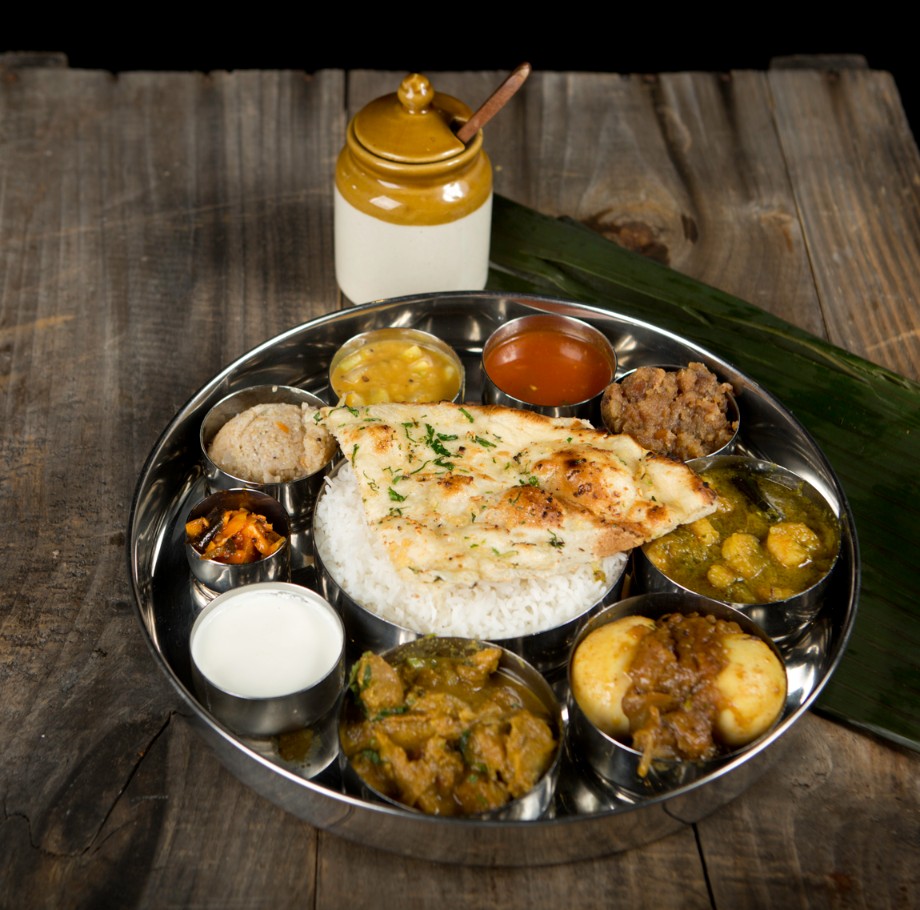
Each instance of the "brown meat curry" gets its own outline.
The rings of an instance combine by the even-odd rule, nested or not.
[[[376,654],[366,652],[352,669],[349,701],[340,731],[343,750],[364,782],[383,795],[432,815],[474,815],[496,809],[530,791],[551,765],[557,748],[557,730],[539,702],[522,684],[499,668],[500,649],[487,646],[468,655],[409,657],[394,666]]]

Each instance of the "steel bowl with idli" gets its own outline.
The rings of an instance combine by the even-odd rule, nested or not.
[[[315,395],[299,388],[276,385],[260,385],[242,389],[222,399],[206,415],[200,427],[200,442],[206,475],[211,492],[242,487],[259,490],[279,500],[290,515],[292,525],[297,529],[309,521],[315,499],[335,452],[335,441],[314,419],[316,411],[326,403]]]

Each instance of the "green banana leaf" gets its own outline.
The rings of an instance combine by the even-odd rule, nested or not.
[[[816,704],[820,711],[920,750],[920,592],[912,560],[920,551],[920,483],[920,385],[830,344],[754,306],[615,245],[579,224],[551,218],[497,196],[493,212],[490,289],[551,295],[599,306],[651,322],[696,342],[724,358],[776,395],[815,436],[841,481],[854,514],[862,559],[862,587],[855,628],[844,658]]]

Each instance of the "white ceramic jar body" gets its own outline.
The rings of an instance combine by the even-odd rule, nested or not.
[[[435,225],[391,223],[366,214],[348,202],[336,187],[334,206],[335,228],[335,266],[337,280],[342,291],[353,303],[363,303],[378,299],[431,292],[459,290],[482,290],[487,282],[492,204],[492,192],[475,211],[454,221]]]

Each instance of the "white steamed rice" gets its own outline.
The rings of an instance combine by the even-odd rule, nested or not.
[[[619,554],[563,575],[488,583],[481,582],[472,586],[423,583],[404,580],[394,568],[381,543],[370,535],[364,516],[359,490],[350,465],[346,463],[326,481],[326,486],[317,503],[315,518],[315,543],[326,569],[350,598],[382,618],[421,634],[436,634],[496,640],[517,637],[554,628],[580,615],[602,597],[625,569],[626,554]],[[600,568],[608,580],[599,580],[595,569]]]

